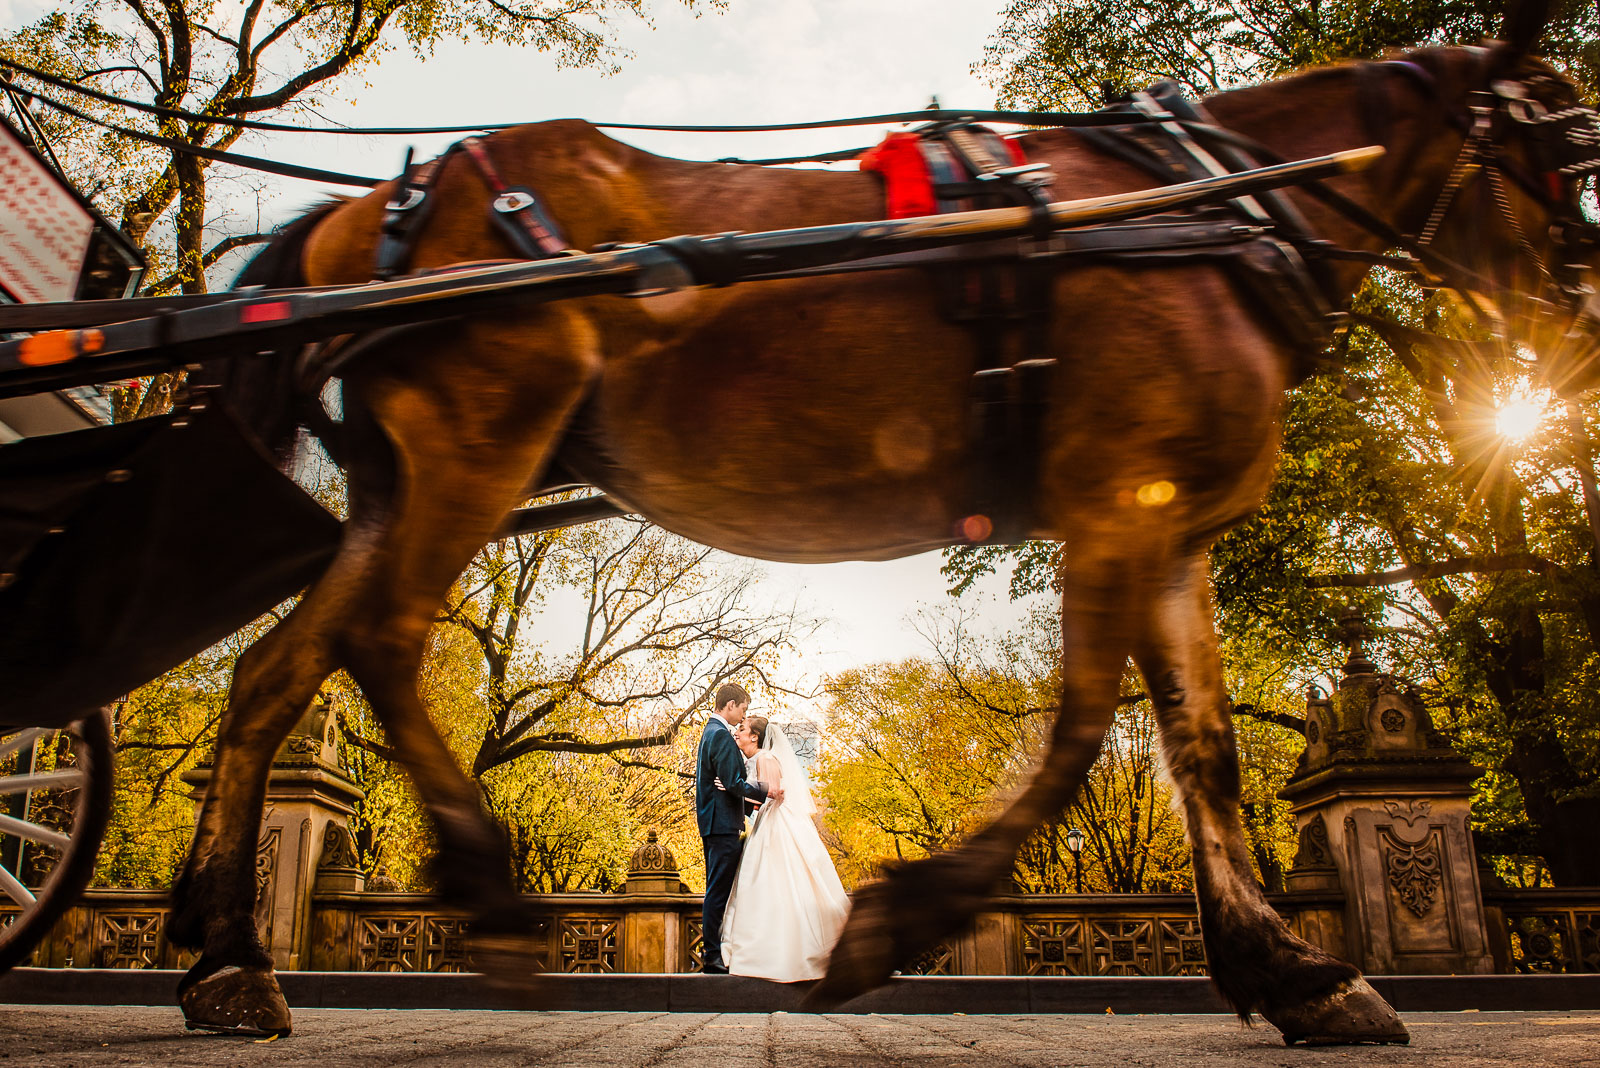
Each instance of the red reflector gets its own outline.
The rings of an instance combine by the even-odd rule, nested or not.
[[[289,318],[290,306],[289,301],[271,301],[248,305],[241,308],[239,315],[240,322],[245,324],[277,321]]]

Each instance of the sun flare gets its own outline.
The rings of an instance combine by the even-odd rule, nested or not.
[[[1496,414],[1496,431],[1503,438],[1510,441],[1522,441],[1537,433],[1552,410],[1554,400],[1547,390],[1533,389],[1524,383],[1519,385],[1498,402]]]

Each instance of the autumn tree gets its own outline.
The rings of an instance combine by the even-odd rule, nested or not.
[[[819,775],[821,804],[837,851],[841,877],[850,887],[876,876],[886,861],[911,861],[955,845],[994,811],[995,797],[1021,777],[1034,714],[1024,706],[999,715],[948,690],[939,667],[923,658],[848,670],[829,680],[831,705]]]
[[[989,820],[1032,770],[1051,731],[1059,683],[1059,624],[1053,610],[1037,610],[1024,628],[994,637],[978,636],[959,607],[950,613],[924,618],[929,656],[849,670],[829,680],[828,740],[819,769],[824,813],[843,879],[851,886],[877,875],[885,864],[912,860],[953,846]],[[1066,845],[1066,831],[1077,826],[1087,837],[1081,857],[1085,890],[1108,892],[1183,891],[1191,885],[1187,847],[1162,765],[1148,700],[1131,673],[1124,679],[1121,705],[1078,799],[1024,841],[1012,870],[1012,886],[1027,893],[1071,892],[1076,886],[1074,861]],[[1267,887],[1281,890],[1281,875],[1293,842],[1293,820],[1274,796],[1291,771],[1298,745],[1283,745],[1282,728],[1250,724],[1240,742],[1255,769],[1245,780],[1245,796],[1256,818],[1247,822],[1247,836]]]
[[[974,68],[998,87],[1001,104],[1034,108],[1099,106],[1105,92],[1124,93],[1162,79],[1174,79],[1195,95],[1204,95],[1289,73],[1308,66],[1353,58],[1377,58],[1388,50],[1437,43],[1477,43],[1500,32],[1509,4],[1504,0],[1429,0],[1425,3],[1373,4],[1364,0],[1326,0],[1308,5],[1274,0],[1185,0],[1153,6],[1136,0],[1009,0],[1001,10],[1002,23]],[[1600,52],[1595,49],[1600,13],[1589,0],[1557,0],[1537,50],[1571,72],[1592,95],[1600,86]]]
[[[279,618],[271,613],[157,679],[133,691],[110,706],[112,739],[116,762],[112,808],[106,836],[98,855],[94,879],[96,885],[144,888],[167,888],[183,860],[193,832],[195,807],[182,776],[209,757],[226,700],[236,656]]]
[[[332,0],[308,4],[291,0],[162,0],[76,0],[0,38],[0,69],[8,59],[86,87],[159,108],[167,113],[136,111],[70,93],[11,69],[3,72],[17,86],[54,97],[68,97],[85,119],[40,104],[18,120],[43,132],[67,177],[136,243],[153,255],[153,291],[204,292],[206,269],[231,249],[266,236],[243,230],[218,235],[208,185],[217,163],[184,150],[186,146],[226,152],[246,133],[228,120],[315,118],[317,104],[348,88],[352,76],[396,48],[424,56],[449,39],[518,44],[546,54],[558,66],[614,70],[628,55],[612,37],[623,20],[648,20],[652,0]],[[163,411],[176,382],[162,375],[138,395],[115,398],[123,418]],[[145,143],[90,122],[95,118],[179,143],[176,149]],[[676,0],[692,9],[721,9],[727,0]]]
[[[1600,586],[1594,523],[1600,515],[1583,483],[1593,479],[1592,438],[1597,411],[1593,399],[1562,405],[1532,386],[1518,362],[1439,361],[1363,336],[1351,345],[1350,394],[1330,382],[1308,383],[1291,398],[1279,476],[1260,515],[1222,540],[1213,559],[1224,628],[1268,642],[1297,645],[1325,665],[1333,660],[1325,639],[1339,605],[1353,599],[1377,623],[1381,663],[1417,684],[1441,726],[1486,771],[1473,805],[1482,847],[1491,854],[1538,854],[1558,883],[1600,882],[1593,850],[1599,844],[1600,708],[1591,682],[1600,666]]]
[[[755,571],[719,564],[714,550],[686,541],[634,516],[562,531],[511,539],[489,546],[466,572],[444,613],[444,622],[469,634],[483,660],[487,725],[471,768],[479,776],[535,751],[604,755],[664,746],[724,680],[754,677],[772,688],[769,669],[792,644],[798,626],[792,613],[752,608]],[[532,645],[527,631],[538,612],[557,610],[561,591],[576,593],[579,611],[570,623],[573,640],[549,650]]]

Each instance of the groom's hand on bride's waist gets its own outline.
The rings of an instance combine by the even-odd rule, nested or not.
[[[784,792],[780,786],[775,786],[767,789],[767,800],[774,802],[781,802],[784,796]],[[726,792],[726,787],[719,777],[714,777],[713,782],[716,789]],[[758,783],[757,785],[765,785]]]

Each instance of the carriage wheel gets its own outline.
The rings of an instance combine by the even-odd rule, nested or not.
[[[23,961],[71,905],[90,880],[110,814],[112,786],[112,746],[107,715],[100,711],[61,730],[49,728],[0,728],[0,906],[9,903],[19,909],[0,931],[0,973]],[[19,819],[20,799],[31,794],[27,817]]]

